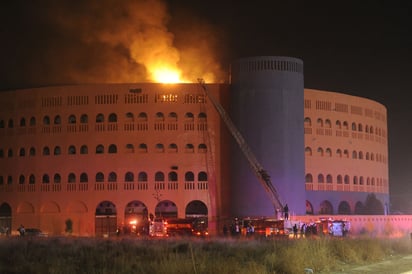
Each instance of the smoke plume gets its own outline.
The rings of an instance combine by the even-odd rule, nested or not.
[[[108,0],[73,1],[69,0],[57,1],[21,1],[17,0],[1,10],[2,24],[0,32],[5,42],[0,46],[4,55],[1,71],[3,84],[13,88],[60,84],[153,82],[153,68],[163,66],[178,70],[186,81],[194,82],[200,76],[211,82],[221,82],[226,80],[216,53],[218,41],[210,37],[217,37],[216,32],[206,22],[192,22],[184,28],[177,29],[178,36],[171,32],[169,26],[173,20],[166,3],[160,0],[124,0],[120,1]]]

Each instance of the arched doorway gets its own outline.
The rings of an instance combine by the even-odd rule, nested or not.
[[[6,203],[2,203],[0,207],[0,234],[5,234],[9,235],[11,233],[12,227],[11,228],[12,220],[12,214],[10,205]]]
[[[177,207],[175,203],[171,201],[167,200],[165,200],[158,203],[155,209],[155,215],[156,217],[171,218],[177,218],[178,214],[177,213]]]
[[[116,206],[110,201],[103,201],[96,206],[95,221],[95,235],[98,236],[110,236],[110,235],[115,233],[117,228],[117,215]]]
[[[148,217],[148,210],[145,204],[140,201],[135,200],[130,202],[126,205],[124,218],[125,222],[123,229],[123,233],[127,234],[131,234],[144,235],[148,233],[148,224],[149,226]]]
[[[185,217],[189,219],[193,219],[193,227],[196,233],[200,235],[204,235],[204,233],[208,231],[208,209],[206,205],[206,204],[201,201],[197,200],[196,200],[189,202],[186,207],[185,212]]]
[[[346,201],[341,201],[338,207],[338,214],[346,215],[350,215],[351,213],[351,211],[349,203]]]
[[[185,217],[188,218],[203,217],[207,217],[208,215],[208,209],[206,205],[206,204],[201,201],[197,200],[190,202],[186,207],[185,213]]]
[[[364,206],[362,202],[358,201],[355,205],[355,213],[356,215],[360,215],[364,214]]]
[[[333,207],[331,203],[329,201],[325,200],[320,204],[320,208],[319,213],[320,214],[330,215],[333,214]]]

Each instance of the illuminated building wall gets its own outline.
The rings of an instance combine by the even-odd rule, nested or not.
[[[307,212],[318,214],[362,214],[375,213],[381,209],[383,213],[387,213],[389,202],[388,147],[387,116],[386,108],[382,104],[369,99],[333,92],[305,89],[304,117],[306,174],[305,179],[307,203]],[[371,199],[372,192],[376,199]]]
[[[66,228],[65,221],[71,218],[75,235],[99,235],[115,231],[117,226],[123,225],[133,218],[143,222],[148,214],[170,217],[208,216],[212,230],[217,216],[226,215],[221,193],[225,191],[221,182],[227,171],[221,169],[221,163],[228,163],[228,153],[222,154],[221,130],[220,117],[205,97],[203,89],[198,84],[175,84],[171,85],[157,84],[107,84],[52,87],[5,92],[1,93],[0,126],[0,200],[2,216],[2,225],[16,229],[21,223],[27,227],[39,227],[52,234],[61,234]],[[223,103],[228,94],[228,85],[211,84],[207,87]]]
[[[55,235],[65,234],[66,220],[73,220],[73,235],[99,235],[115,232],[117,226],[122,226],[135,219],[143,223],[149,214],[176,217],[207,216],[212,234],[220,230],[222,222],[234,214],[247,215],[257,212],[247,211],[255,206],[262,213],[272,216],[273,212],[267,196],[251,173],[245,172],[249,168],[240,154],[220,117],[198,84],[164,84],[144,83],[59,86],[0,92],[0,226],[9,226],[14,233],[18,226],[36,227]],[[264,57],[263,66],[276,66],[267,72],[239,74],[233,69],[232,84],[208,84],[208,88],[234,118],[235,122],[271,176],[283,180],[274,180],[283,200],[291,204],[292,212],[298,215],[311,214],[351,214],[364,213],[367,196],[373,193],[382,207],[389,203],[387,119],[385,107],[375,101],[340,93],[303,89],[303,77],[300,60],[292,58]],[[268,97],[251,97],[255,88]],[[252,194],[258,196],[261,201],[251,203],[249,199]],[[230,172],[231,167],[239,172]],[[239,186],[250,190],[245,192]]]

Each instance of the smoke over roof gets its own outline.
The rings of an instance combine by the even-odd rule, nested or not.
[[[68,0],[58,1],[17,1],[10,2],[0,13],[2,42],[0,46],[2,58],[0,82],[3,88],[15,88],[62,84],[95,83],[153,82],[152,71],[154,67],[164,65],[178,69],[187,81],[195,82],[198,77],[202,77],[212,82],[225,82],[226,77],[218,61],[218,56],[221,34],[210,25],[199,20],[193,21],[194,17],[189,14],[180,13],[178,18],[172,17],[165,2],[158,0],[121,1],[107,0],[75,1]]]

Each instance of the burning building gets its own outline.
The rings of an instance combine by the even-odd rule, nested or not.
[[[0,226],[16,229],[20,224],[41,229],[55,235],[64,234],[68,229],[66,221],[70,220],[72,233],[78,235],[99,235],[115,233],[117,227],[132,224],[134,228],[145,225],[152,216],[178,218],[207,217],[210,232],[216,234],[226,219],[236,216],[274,216],[275,210],[267,194],[254,175],[215,108],[198,83],[137,83],[62,85],[0,92]],[[303,61],[297,58],[268,56],[240,59],[233,64],[229,80],[224,83],[206,81],[207,89],[225,109],[250,146],[257,159],[267,171],[283,202],[287,203],[293,216],[328,214],[385,214],[389,200],[387,122],[385,106],[369,99],[334,92],[305,89],[303,79]]]

